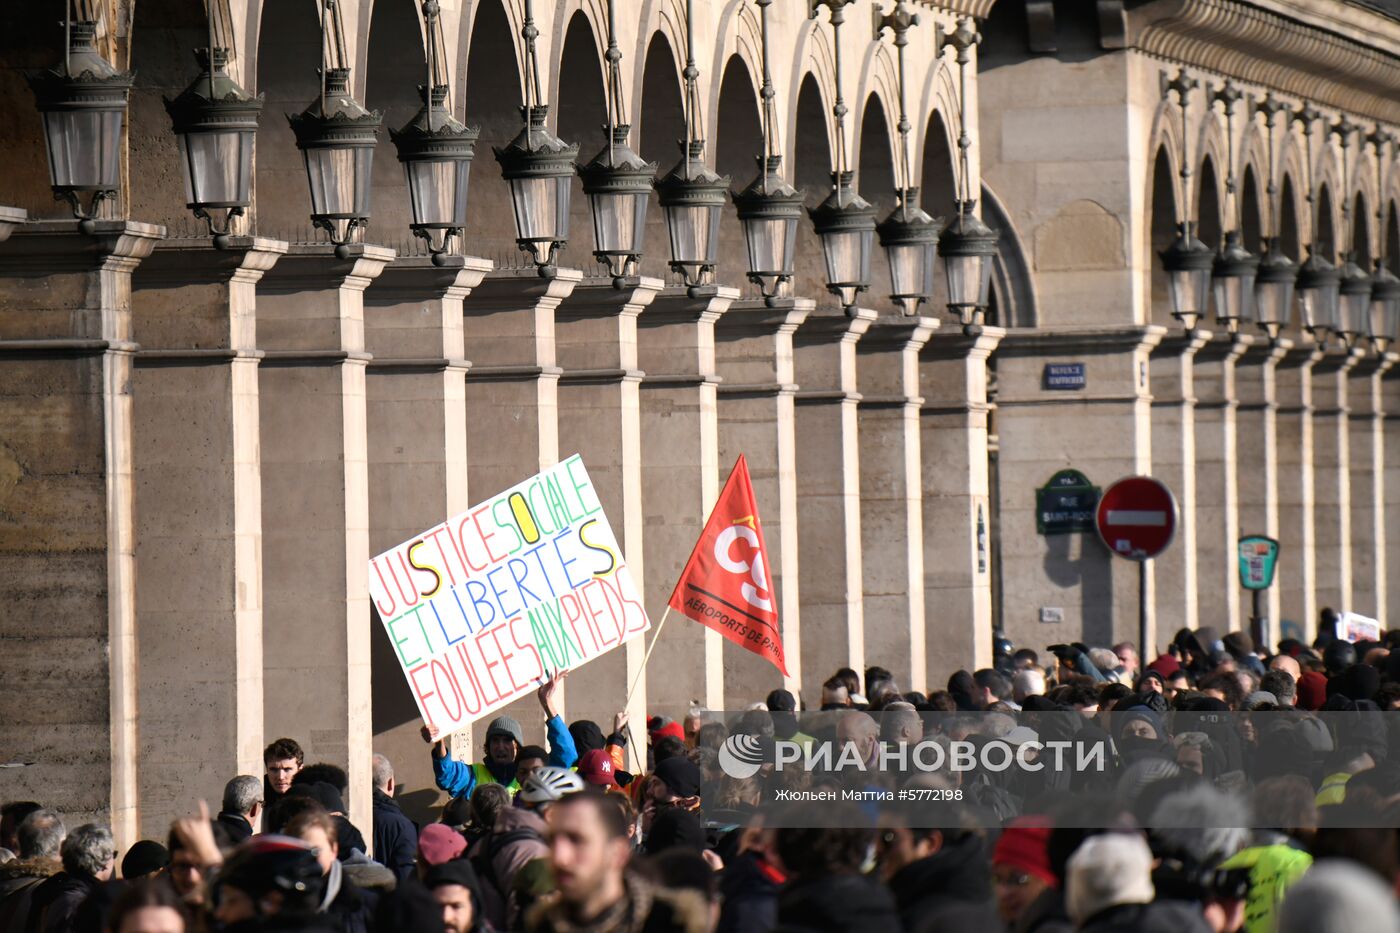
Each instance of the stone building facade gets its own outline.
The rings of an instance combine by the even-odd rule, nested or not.
[[[1130,474],[1154,474],[1174,489],[1182,512],[1176,541],[1145,573],[1149,636],[1160,647],[1179,626],[1248,627],[1250,607],[1235,578],[1235,538],[1261,532],[1282,541],[1280,576],[1265,603],[1276,632],[1310,637],[1323,605],[1385,618],[1400,542],[1400,496],[1385,491],[1400,462],[1400,382],[1392,353],[1317,341],[1294,323],[1273,343],[1257,330],[1173,321],[1160,260],[1180,218],[1192,217],[1212,248],[1239,225],[1251,251],[1271,232],[1296,262],[1312,250],[1395,268],[1400,259],[1395,133],[1400,114],[1400,12],[1383,3],[1318,0],[951,0],[917,4],[904,61],[913,173],[930,214],[951,213],[965,135],[968,189],[1000,239],[986,326],[962,329],[939,289],[916,317],[900,315],[878,254],[872,286],[848,314],[827,291],[819,241],[804,220],[791,299],[766,303],[748,283],[740,225],[726,208],[716,287],[689,292],[668,269],[665,227],[653,203],[640,275],[616,284],[593,259],[587,203],[575,193],[571,239],[554,278],[542,279],[517,249],[508,188],[487,153],[519,130],[525,0],[441,0],[440,73],[457,116],[481,128],[462,255],[435,266],[409,234],[408,190],[386,132],[375,154],[371,227],[342,257],[309,225],[305,170],[286,120],[318,94],[321,33],[314,0],[79,0],[107,60],[134,71],[120,194],[81,228],[50,196],[41,124],[24,76],[61,56],[63,29],[43,4],[8,4],[0,14],[0,240],[0,673],[0,799],[32,798],[111,821],[121,842],[162,833],[171,816],[237,773],[259,773],[264,742],[291,734],[317,759],[349,766],[351,818],[368,821],[370,750],[387,752],[419,807],[435,798],[413,703],[366,596],[367,557],[576,451],[583,455],[655,618],[732,463],[747,454],[765,527],[793,689],[810,702],[835,667],[882,664],[907,688],[937,688],[954,669],[989,665],[995,626],[1020,645],[1138,638],[1138,572],[1088,534],[1039,534],[1035,492],[1061,469],[1077,469],[1099,487]],[[860,193],[884,214],[894,205],[900,87],[895,50],[871,0],[847,5],[839,81],[828,13],[780,0],[768,9],[776,146],[810,207],[825,197],[837,142],[849,152]],[[211,43],[232,50],[231,77],[266,100],[257,137],[253,205],[219,250],[183,204],[179,156],[163,105],[195,76],[191,51]],[[709,165],[741,187],[761,150],[759,9],[749,0],[693,0],[692,38]],[[616,0],[621,85],[636,150],[668,169],[684,131],[685,2]],[[606,5],[588,0],[535,0],[532,10],[551,129],[589,154],[603,142]],[[676,619],[663,632],[630,714],[738,707],[784,683],[772,668],[702,627]],[[411,117],[425,76],[423,26],[415,0],[337,0],[353,94],[395,128]],[[566,717],[610,721],[643,661],[636,640],[570,676]],[[944,39],[966,19],[983,35],[962,72]],[[1066,389],[1046,381],[1047,364],[1079,364],[1083,386]],[[1211,97],[1229,79],[1241,94],[1233,121]],[[1194,77],[1184,113],[1163,80]],[[1287,105],[1271,137],[1256,104]],[[1313,106],[1311,142],[1289,114]],[[850,113],[839,128],[832,114],[839,86]],[[514,711],[533,726],[533,700]]]

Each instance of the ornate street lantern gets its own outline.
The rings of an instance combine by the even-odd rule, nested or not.
[[[1212,282],[1217,320],[1225,324],[1229,333],[1235,333],[1241,321],[1253,321],[1255,285],[1260,259],[1242,246],[1240,230],[1232,230],[1227,235],[1222,249],[1214,258],[1212,269]]]
[[[1359,337],[1370,334],[1370,311],[1372,300],[1372,279],[1357,263],[1349,259],[1343,266],[1340,273],[1338,322],[1337,333],[1346,348],[1352,347]]]
[[[907,115],[905,96],[905,53],[910,28],[919,24],[919,17],[909,11],[903,0],[898,0],[891,12],[882,16],[877,5],[874,12],[877,40],[887,27],[892,32],[897,54],[899,113],[897,127],[899,138],[897,173],[899,184],[897,205],[891,214],[878,224],[877,233],[888,262],[891,285],[891,298],[908,317],[917,314],[920,306],[933,293],[934,271],[941,223],[919,208],[918,188],[913,185],[909,144],[911,125]]]
[[[833,175],[834,189],[821,204],[809,211],[816,232],[821,239],[826,267],[827,287],[848,311],[854,306],[859,294],[868,288],[875,231],[875,209],[858,194],[850,184],[854,173],[843,171]]]
[[[709,170],[703,159],[704,141],[699,139],[691,139],[683,144],[684,157],[670,172],[656,180],[654,184],[667,226],[672,258],[669,266],[682,275],[686,285],[692,288],[712,283],[717,260],[721,215],[730,181],[729,176],[719,176]]]
[[[314,226],[327,232],[332,243],[343,249],[351,240],[356,229],[366,227],[369,219],[372,164],[382,114],[368,111],[355,100],[349,90],[349,69],[335,68],[326,71],[324,92],[302,113],[288,118],[303,156],[308,178],[312,206],[311,217]]]
[[[444,265],[453,238],[461,236],[466,225],[469,174],[479,130],[470,128],[453,118],[446,104],[448,87],[439,84],[430,92],[420,87],[424,105],[402,129],[390,133],[405,173],[410,199],[412,232],[426,243],[435,264]]]
[[[948,308],[959,317],[965,331],[981,325],[990,300],[990,285],[993,268],[998,252],[999,233],[988,226],[973,213],[976,203],[971,193],[968,151],[972,143],[967,128],[966,74],[971,52],[983,38],[974,30],[972,18],[963,18],[957,29],[944,41],[956,50],[960,81],[959,110],[959,194],[956,213],[939,236],[938,252],[944,261],[948,290]]]
[[[1368,334],[1377,353],[1384,354],[1390,345],[1400,334],[1400,279],[1382,265],[1378,265],[1377,271],[1372,277],[1372,291]]]
[[[215,47],[194,50],[202,73],[177,98],[164,100],[180,145],[188,208],[199,218],[206,221],[216,248],[226,247],[232,219],[243,215],[250,202],[254,144],[263,98],[249,96],[226,72],[231,57],[228,49]],[[221,226],[212,215],[219,210],[225,212]]]
[[[67,41],[63,63],[55,69],[28,75],[43,120],[51,185],[56,200],[68,202],[74,214],[88,229],[102,201],[115,197],[120,184],[122,133],[133,76],[132,72],[118,72],[95,49],[96,23],[65,21]]]
[[[525,123],[518,135],[504,148],[494,148],[495,156],[510,187],[519,247],[530,254],[541,276],[547,278],[555,275],[557,251],[568,241],[571,189],[579,146],[565,143],[550,133],[546,127],[549,106],[543,102],[538,80],[539,70],[535,43],[539,31],[534,24],[532,0],[525,0],[525,15],[521,33],[526,43],[526,84],[525,105],[520,109]]]
[[[1172,315],[1189,331],[1196,328],[1201,318],[1207,313],[1214,259],[1213,251],[1193,235],[1192,222],[1186,221],[1178,224],[1178,235],[1168,247],[1159,254],[1168,277],[1167,284]]]
[[[760,174],[744,190],[732,195],[744,234],[749,266],[748,279],[759,287],[764,298],[770,301],[780,296],[791,281],[794,265],[797,225],[802,213],[802,194],[786,183],[781,174],[781,155],[772,154],[759,158]],[[755,0],[762,4],[772,0]]]
[[[1266,333],[1271,342],[1277,341],[1280,333],[1291,319],[1294,289],[1298,274],[1298,267],[1280,250],[1276,238],[1271,238],[1263,255],[1260,259],[1255,280],[1254,303],[1256,324]]]
[[[1328,333],[1339,330],[1339,300],[1340,274],[1337,269],[1310,249],[1308,257],[1299,268],[1296,287],[1302,326],[1320,343],[1326,342]]]

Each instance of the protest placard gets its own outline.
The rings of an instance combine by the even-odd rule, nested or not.
[[[1335,624],[1335,633],[1337,638],[1350,642],[1367,641],[1379,641],[1381,634],[1381,628],[1378,620],[1345,610],[1339,616]]]
[[[369,576],[371,601],[388,635],[425,723],[436,736],[448,734],[532,691],[556,670],[576,667],[645,632],[650,626],[644,605],[582,461],[576,455],[370,560]]]

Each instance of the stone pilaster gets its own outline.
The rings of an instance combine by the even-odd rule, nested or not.
[[[784,681],[771,665],[740,646],[725,642],[724,651],[726,709],[738,709],[781,684],[796,693],[803,689],[800,607],[798,508],[796,470],[794,333],[815,307],[810,299],[744,300],[735,302],[715,326],[717,372],[722,380],[719,389],[719,460],[721,477],[726,476],[741,453],[747,457],[767,548],[789,675]]]
[[[1276,631],[1279,637],[1294,637],[1311,642],[1317,617],[1315,496],[1313,367],[1322,357],[1322,350],[1307,336],[1286,352],[1276,366],[1275,382],[1279,405],[1277,419],[1277,448],[1279,468],[1279,528],[1280,552],[1275,587],[1279,593],[1280,607]]]
[[[468,479],[472,504],[479,503],[560,461],[558,406],[560,369],[556,362],[555,311],[583,277],[577,269],[560,269],[552,279],[543,279],[532,269],[497,270],[488,274],[463,302],[465,351],[472,364],[466,380]],[[526,742],[543,743],[544,733],[537,700],[527,696],[500,711],[517,719],[526,730]],[[460,736],[454,747],[475,761],[480,742],[470,745],[471,737]]]
[[[1155,614],[1167,639],[1180,627],[1195,628],[1199,625],[1197,610],[1197,589],[1198,585],[1196,509],[1196,399],[1193,379],[1195,354],[1213,337],[1209,331],[1194,330],[1168,333],[1152,352],[1150,364],[1152,400],[1152,474],[1173,490],[1178,502],[1181,519],[1173,545],[1154,561]]]
[[[370,638],[373,624],[368,597],[369,513],[365,335],[363,297],[368,286],[394,257],[392,249],[354,245],[343,260],[329,244],[295,244],[259,285],[259,347],[263,350],[261,416],[264,569],[265,729],[270,736],[293,735],[302,743],[310,761],[329,761],[344,766],[349,776],[348,816],[359,825],[370,824],[372,738]]]
[[[1384,518],[1385,508],[1385,440],[1382,383],[1384,375],[1400,357],[1387,353],[1380,356],[1369,354],[1360,358],[1350,373],[1348,395],[1350,403],[1349,426],[1352,585],[1350,602],[1345,608],[1379,619],[1386,618],[1388,589],[1385,575],[1387,540]]]
[[[926,691],[929,658],[945,658],[945,646],[926,637],[922,469],[920,437],[919,353],[940,322],[930,317],[885,315],[874,321],[857,347],[858,361],[860,474],[860,521],[866,660],[890,670],[902,689]]]
[[[797,458],[796,481],[801,517],[799,532],[801,611],[804,631],[802,669],[809,673],[805,683],[809,705],[819,703],[821,682],[840,667],[848,666],[863,672],[866,662],[863,604],[860,495],[860,440],[857,427],[858,392],[856,346],[877,316],[873,310],[854,308],[849,316],[838,313],[812,313],[799,326],[793,338],[796,382],[800,387],[795,397]]]
[[[5,797],[40,800],[77,822],[92,819],[109,824],[123,849],[140,837],[137,708],[137,650],[134,539],[131,284],[132,274],[165,231],[160,226],[100,220],[91,236],[79,232],[77,221],[46,221],[22,226],[24,211],[0,207],[0,268],[0,565],[0,594],[8,610],[0,647],[0,678],[6,685],[0,704],[0,746],[7,761],[27,763],[6,771]]]
[[[1350,440],[1349,422],[1350,410],[1348,387],[1351,371],[1361,359],[1360,350],[1337,347],[1330,350],[1313,366],[1315,407],[1313,453],[1315,488],[1314,502],[1316,581],[1315,588],[1318,610],[1329,607],[1339,612],[1350,608],[1352,596],[1352,539]]]
[[[996,534],[989,452],[989,420],[993,409],[988,399],[988,360],[1006,333],[1001,328],[983,327],[970,334],[959,331],[932,335],[919,353],[920,436],[923,503],[922,530],[923,589],[926,614],[926,683],[929,690],[940,689],[952,672],[969,664],[981,669],[992,665],[993,612],[992,589],[999,538]]]
[[[644,594],[649,614],[658,623],[676,582],[698,539],[719,492],[721,481],[714,329],[716,322],[738,296],[738,289],[710,286],[691,292],[682,286],[662,289],[638,320],[638,366],[644,373],[639,398],[642,443],[641,456],[642,499],[646,517],[643,558],[650,569]],[[709,709],[724,709],[723,638],[717,631],[676,617],[668,622],[653,651],[647,683],[648,711],[678,719],[695,700]]]
[[[1002,592],[1003,627],[1013,641],[1037,646],[1079,639],[1095,645],[1138,639],[1138,565],[1112,556],[1093,533],[1041,537],[1036,528],[1035,493],[1058,469],[1080,469],[1095,485],[1106,487],[1120,478],[1150,473],[1152,433],[1148,357],[1166,331],[1156,324],[1009,331],[1000,343],[995,361],[998,384],[996,421],[999,449],[1000,542],[1003,579],[1017,583]],[[1084,363],[1085,388],[1071,391],[1050,388],[1044,372],[1047,364]],[[1150,564],[1147,569],[1148,626],[1152,630],[1153,576]],[[1061,609],[1064,623],[1040,622],[1042,608]],[[1170,635],[1153,635],[1154,644]]]
[[[257,284],[289,248],[284,241],[235,236],[226,249],[216,251],[205,238],[161,242],[133,280],[133,335],[141,345],[133,375],[137,564],[141,568],[138,594],[143,835],[156,839],[201,796],[212,797],[233,774],[260,774],[264,741],[264,554],[259,392],[261,351],[257,347]]]
[[[1235,382],[1238,401],[1236,416],[1238,535],[1262,534],[1277,539],[1279,534],[1279,481],[1277,364],[1292,346],[1291,340],[1281,339],[1275,343],[1259,338],[1238,357],[1235,366]],[[1262,596],[1265,617],[1269,620],[1269,636],[1275,647],[1278,640],[1280,603],[1278,583]],[[1236,552],[1231,549],[1229,562],[1232,586],[1239,590]],[[1242,621],[1252,617],[1252,597],[1242,593]]]
[[[371,356],[366,375],[369,506],[369,553],[375,555],[446,519],[469,509],[466,397],[463,300],[493,266],[487,259],[450,256],[445,267],[436,266],[426,257],[399,258],[387,266],[365,292],[365,349]],[[375,751],[389,756],[398,781],[405,788],[431,792],[435,789],[431,766],[419,733],[421,720],[397,659],[381,625],[375,621],[371,631],[372,713]],[[438,800],[419,803],[419,813],[425,813]]]
[[[1385,562],[1376,572],[1386,580],[1400,580],[1400,491],[1400,438],[1400,366],[1393,366],[1382,374],[1380,385],[1380,400],[1382,415],[1382,448],[1383,468],[1381,472],[1382,489],[1386,491],[1380,504],[1381,520],[1386,543]]]
[[[641,277],[614,281],[607,277],[587,278],[578,285],[556,310],[556,358],[562,371],[559,383],[559,444],[561,456],[581,455],[640,592],[645,593],[642,487],[642,436],[640,426],[639,389],[643,374],[638,365],[637,319],[664,285],[660,279]],[[629,688],[642,670],[642,661],[653,634],[649,632],[592,661],[570,675],[566,700],[569,719],[589,718],[610,731],[613,715],[622,708]],[[628,709],[631,723],[645,724],[647,713],[645,682],[641,683]],[[654,625],[660,621],[661,607],[647,606]],[[656,668],[655,675],[665,677],[665,670]]]
[[[1212,627],[1219,633],[1240,630],[1241,621],[1236,549],[1239,535],[1238,480],[1236,362],[1255,340],[1250,335],[1218,334],[1198,349],[1193,362],[1193,383],[1195,392],[1196,480],[1194,523],[1196,528],[1198,615],[1199,625]]]

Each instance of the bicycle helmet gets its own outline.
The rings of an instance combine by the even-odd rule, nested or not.
[[[533,805],[556,802],[564,796],[584,790],[585,786],[583,781],[575,772],[562,768],[550,766],[545,766],[536,769],[523,784],[518,796],[523,802]]]

